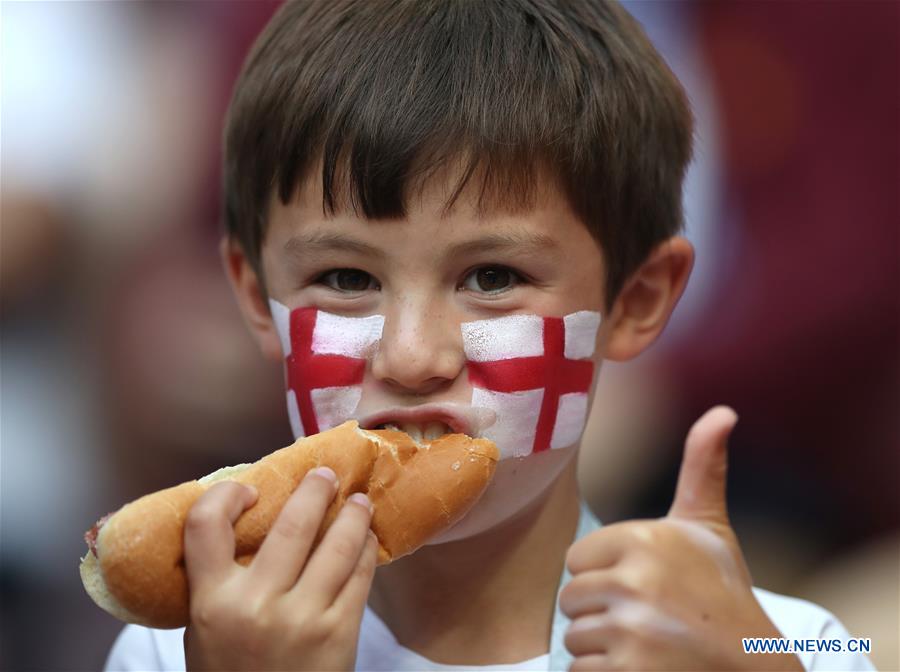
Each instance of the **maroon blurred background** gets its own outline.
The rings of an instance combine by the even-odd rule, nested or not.
[[[670,501],[684,436],[694,419],[715,403],[730,403],[741,415],[730,450],[729,502],[757,585],[815,599],[836,612],[856,635],[874,638],[873,658],[882,669],[898,669],[900,409],[900,263],[900,72],[900,4],[888,2],[776,3],[695,3],[627,2],[687,86],[698,114],[698,154],[687,185],[688,235],[699,251],[695,275],[666,336],[637,362],[605,368],[583,450],[581,479],[588,500],[604,521],[663,514]],[[96,518],[141,494],[207,473],[224,464],[251,461],[290,441],[279,369],[262,360],[242,323],[217,260],[220,142],[223,115],[242,57],[277,5],[269,2],[107,3],[3,3],[2,8],[2,245],[0,249],[2,515],[0,668],[12,670],[100,668],[121,625],[91,604],[77,575],[83,532]]]

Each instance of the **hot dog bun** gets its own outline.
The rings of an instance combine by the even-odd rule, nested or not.
[[[253,463],[223,468],[197,481],[187,482],[137,499],[101,521],[86,536],[96,535],[94,546],[81,561],[80,572],[85,589],[98,606],[123,621],[159,628],[183,627],[189,622],[188,590],[183,551],[184,522],[192,505],[211,484],[225,479],[255,486],[259,499],[235,523],[236,560],[244,565],[251,561],[291,493],[310,469],[326,465],[336,472],[340,486],[316,538],[316,545],[353,492],[366,492],[375,507],[371,527],[379,541],[378,564],[384,564],[410,553],[463,517],[482,494],[493,476],[499,454],[495,445],[486,439],[473,439],[461,434],[446,435],[434,441],[417,443],[405,433],[392,430],[362,430],[354,420],[337,427],[300,440]]]

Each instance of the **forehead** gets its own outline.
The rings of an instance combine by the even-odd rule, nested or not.
[[[378,241],[383,244],[421,242],[431,248],[446,244],[462,245],[467,241],[490,240],[497,245],[519,243],[534,247],[588,248],[600,253],[599,247],[587,228],[575,214],[556,181],[541,171],[536,171],[532,184],[485,189],[486,181],[479,176],[469,180],[457,195],[453,192],[460,183],[459,169],[450,167],[435,173],[421,183],[413,183],[406,195],[403,214],[399,217],[375,219],[364,217],[345,190],[338,189],[339,197],[332,212],[325,208],[320,173],[314,169],[298,186],[292,198],[285,204],[273,194],[270,201],[267,233],[263,248],[288,244],[291,239],[322,239],[338,234]]]

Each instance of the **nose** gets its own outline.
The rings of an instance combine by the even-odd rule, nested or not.
[[[431,309],[424,305],[404,305],[386,314],[381,342],[372,363],[372,373],[376,379],[396,393],[421,395],[432,394],[446,389],[459,377],[465,363],[459,324],[448,317],[446,311]]]

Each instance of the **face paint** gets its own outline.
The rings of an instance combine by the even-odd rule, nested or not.
[[[324,312],[313,307],[299,308],[292,311],[282,304],[270,299],[270,307],[281,342],[285,360],[288,411],[294,436],[298,438],[329,429],[352,417],[360,400],[367,359],[373,355],[382,334],[384,317],[379,315],[362,318],[344,317]]]
[[[461,324],[469,380],[472,387],[471,407],[496,415],[496,422],[481,433],[498,444],[502,458],[523,457],[534,452],[571,446],[579,441],[586,421],[588,394],[593,378],[592,357],[601,314],[584,310],[558,319],[531,315],[516,315]],[[360,401],[367,360],[374,355],[383,332],[384,317],[379,315],[361,318],[339,316],[310,307],[291,310],[273,299],[269,303],[285,356],[288,412],[294,435],[298,438],[329,429],[355,416]]]
[[[571,446],[578,442],[584,429],[587,413],[588,394],[592,383],[594,366],[591,360],[601,317],[596,311],[580,311],[561,318],[520,315],[463,323],[461,327],[470,383],[473,387],[472,406],[490,408],[497,413],[497,422],[482,434],[497,444],[502,458],[523,457],[534,452]]]

